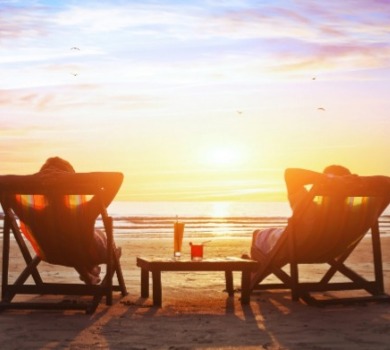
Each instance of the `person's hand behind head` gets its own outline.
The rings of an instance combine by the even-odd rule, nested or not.
[[[76,173],[72,165],[67,161],[59,157],[52,157],[47,159],[40,169],[40,173],[42,171],[49,171],[47,170],[54,171],[60,171],[72,173]]]
[[[39,177],[44,179],[49,178],[55,178],[62,175],[68,174],[72,174],[76,173],[72,165],[67,161],[59,157],[52,157],[47,159],[45,163],[43,164],[38,173]]]
[[[343,166],[339,165],[328,165],[323,171],[324,174],[338,176],[342,176],[351,175],[351,173],[349,169]]]

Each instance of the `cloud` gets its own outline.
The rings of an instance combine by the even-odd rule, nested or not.
[[[367,46],[369,45],[348,44],[342,45],[336,44],[334,45],[312,45],[312,47],[302,54],[298,52],[292,52],[288,56],[284,53],[280,53],[280,59],[271,69],[276,72],[288,72],[323,71],[354,71],[360,69],[375,69],[389,66],[390,46],[384,45],[377,45]]]
[[[10,2],[4,4],[0,4],[0,42],[18,39],[23,40],[31,39],[42,36],[48,33],[48,29],[45,25],[47,16],[42,8],[38,7],[30,7],[28,8],[16,6]]]
[[[280,60],[282,67],[294,66],[296,70],[317,59],[330,69],[344,67],[344,57],[359,56],[348,62],[357,68],[370,66],[380,67],[386,64],[384,57],[388,54],[389,42],[389,16],[380,12],[389,8],[387,2],[377,0],[375,8],[370,1],[359,0],[357,5],[353,1],[323,3],[302,0],[293,2],[281,1],[264,4],[250,1],[236,2],[184,2],[179,5],[175,2],[108,2],[64,3],[58,7],[37,6],[28,8],[8,5],[0,16],[1,29],[4,33],[3,38],[12,38],[24,42],[30,38],[29,45],[6,50],[0,59],[5,63],[35,61],[50,62],[54,65],[100,66],[111,62],[125,68],[123,72],[129,73],[131,64],[136,67],[133,72],[163,69],[175,63],[175,70],[184,72],[191,63],[193,67],[212,64],[217,70],[221,61],[227,65],[225,71],[233,71],[236,65],[245,61],[249,66],[253,64],[262,65],[266,71],[275,60]],[[81,45],[81,50],[75,54],[68,47]],[[331,54],[337,55],[333,60]]]
[[[55,97],[53,93],[49,92],[45,93],[38,93],[33,90],[18,91],[12,90],[7,91],[0,91],[0,107],[10,106],[15,107],[19,107],[32,109],[39,110],[43,110],[53,101]]]

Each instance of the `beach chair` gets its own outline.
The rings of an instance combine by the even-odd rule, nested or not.
[[[251,276],[251,292],[261,290],[286,289],[291,291],[291,298],[295,301],[302,300],[310,305],[319,305],[372,301],[390,301],[390,296],[385,293],[384,285],[380,236],[378,219],[390,202],[390,191],[387,177],[382,186],[365,184],[346,186],[342,184],[335,186],[320,184],[313,186],[302,203],[293,213],[283,233],[270,252],[266,255],[255,244],[255,232],[252,240],[251,253],[252,259],[259,261],[262,267]],[[373,271],[368,275],[356,272],[346,261],[362,239],[367,235],[369,230],[372,244]],[[322,276],[314,281],[306,279],[301,281],[299,277],[303,267],[311,268],[303,264],[322,264],[323,270]],[[315,204],[318,215],[312,225],[312,230],[303,238],[299,230],[300,222]],[[276,278],[276,283],[270,278],[266,277]]]
[[[68,174],[45,180],[32,175],[20,176],[16,175],[0,176],[0,200],[4,214],[3,233],[2,276],[2,293],[0,305],[0,310],[7,309],[62,309],[83,310],[87,313],[93,313],[104,296],[107,305],[112,305],[113,291],[120,291],[123,297],[127,292],[113,235],[113,220],[108,214],[102,196],[105,185],[114,176],[122,178],[122,173],[93,172],[87,173]],[[97,284],[85,284],[79,280],[67,282],[55,282],[47,276],[43,276],[42,260],[50,264],[74,267],[72,263],[74,256],[85,254],[76,244],[70,254],[68,249],[69,244],[63,238],[56,205],[51,205],[54,197],[65,200],[69,209],[65,214],[73,218],[76,226],[75,232],[79,234],[85,224],[83,220],[83,204],[95,197],[99,206],[102,229],[107,237],[107,259],[106,268],[101,283]],[[10,269],[10,264],[15,257],[18,249],[13,249],[15,240],[27,267],[15,275],[15,271]],[[16,213],[21,213],[28,219],[30,226],[26,225]],[[45,230],[51,235],[45,235],[46,239],[39,235],[39,228]],[[118,280],[117,284],[112,283],[115,274]],[[28,298],[21,295],[30,295],[35,297]],[[67,253],[63,254],[67,246]],[[76,241],[79,236],[73,237]]]

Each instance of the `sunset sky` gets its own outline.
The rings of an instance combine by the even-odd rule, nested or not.
[[[283,172],[286,167],[302,167],[321,171],[329,163],[343,164],[358,174],[390,174],[390,0],[273,1],[228,0],[182,1],[39,1],[0,0],[0,172],[4,174],[24,174],[36,172],[47,157],[58,155],[69,160],[78,171],[121,171],[126,175],[118,200],[276,200],[285,198]]]

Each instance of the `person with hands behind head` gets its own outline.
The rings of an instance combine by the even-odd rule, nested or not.
[[[369,176],[359,176],[351,173],[349,169],[340,165],[330,165],[325,168],[322,173],[310,170],[298,168],[289,168],[285,170],[284,176],[287,189],[288,199],[291,208],[294,212],[305,199],[308,192],[308,187],[317,184],[323,184],[332,188],[332,190],[342,193],[344,187],[351,186],[358,189],[369,188],[376,190],[385,191],[390,197],[390,177],[381,175]],[[256,247],[264,254],[268,254],[272,249],[284,231],[286,227],[271,227],[271,228],[256,230],[253,233],[253,242],[252,247]],[[319,214],[319,210],[318,205],[312,201],[306,211],[306,215],[299,220],[297,230],[299,233],[299,240],[304,240],[306,236],[311,234],[313,227]],[[256,249],[251,249],[251,255],[255,260]],[[242,257],[249,258],[246,254]]]
[[[52,195],[48,196],[47,206],[38,212],[33,220],[14,197],[10,199],[16,214],[33,233],[36,238],[42,243],[47,251],[56,251],[56,255],[52,258],[55,263],[73,267],[78,271],[81,280],[88,284],[100,284],[100,276],[101,269],[99,265],[107,262],[107,238],[104,232],[95,228],[95,221],[101,213],[102,202],[107,207],[115,197],[123,180],[123,175],[119,173],[99,173],[100,179],[104,185],[100,199],[95,196],[88,200],[82,200],[75,206],[78,208],[70,208],[63,195]],[[52,157],[47,159],[38,172],[32,175],[22,176],[26,181],[49,182],[60,178],[71,178],[75,171],[72,165],[67,161],[59,157]],[[49,208],[55,208],[59,222],[56,226],[55,232],[48,228],[47,222],[50,222],[50,216],[52,212]],[[19,175],[7,175],[2,177],[0,186],[12,185],[13,181],[18,181]],[[74,214],[76,210],[82,217],[82,221]],[[116,253],[119,257],[121,250],[117,248]]]
[[[289,168],[285,170],[284,176],[287,189],[288,199],[291,208],[293,211],[305,197],[308,191],[306,187],[308,185],[313,185],[317,183],[327,183],[331,182],[336,177],[351,177],[356,178],[356,175],[352,175],[349,169],[343,166],[339,165],[330,165],[325,168],[322,173],[317,172],[315,171],[297,168]]]
[[[285,171],[284,176],[287,189],[288,200],[291,208],[294,211],[306,197],[308,190],[307,186],[313,185],[319,183],[329,183],[341,178],[349,178],[351,182],[358,178],[356,175],[352,175],[349,169],[340,165],[330,165],[325,168],[322,173],[310,170],[298,168],[287,168]],[[264,254],[268,254],[272,249],[284,231],[285,227],[271,227],[271,228],[256,230],[253,233],[254,241],[254,245],[261,250]],[[299,230],[300,236],[303,240],[306,234],[309,234],[318,213],[316,204],[313,202],[308,210],[307,215],[300,220],[299,225]],[[255,253],[252,248],[252,255],[256,254]]]

